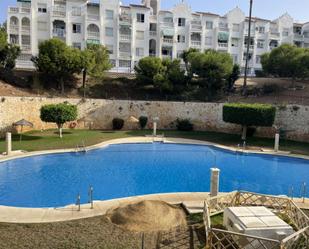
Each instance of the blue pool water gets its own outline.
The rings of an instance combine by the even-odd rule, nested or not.
[[[86,203],[88,199],[88,189],[91,184],[94,189],[94,199],[100,200],[146,194],[173,192],[190,192],[209,191],[210,168],[216,166],[221,169],[220,182],[220,191],[244,190],[270,194],[287,194],[289,187],[293,185],[295,195],[299,195],[302,182],[309,182],[309,161],[307,160],[266,155],[250,154],[238,154],[210,146],[188,145],[155,143],[151,144],[127,144],[111,145],[102,149],[89,151],[85,154],[75,153],[53,154],[23,158],[0,163],[0,205],[27,207],[50,207],[67,205],[75,202],[77,194],[80,193],[82,203]]]

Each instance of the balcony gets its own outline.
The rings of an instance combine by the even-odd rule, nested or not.
[[[218,48],[221,49],[227,49],[228,47],[228,43],[218,43]]]
[[[227,24],[219,24],[219,30],[222,31],[229,31],[229,29]]]
[[[173,28],[174,27],[174,23],[172,22],[161,22],[161,26]]]
[[[19,13],[19,8],[17,7],[9,7],[9,13],[13,13],[11,14],[15,13]]]
[[[278,30],[270,30],[270,35],[273,37],[280,37],[280,32],[279,34]]]
[[[130,42],[131,40],[131,34],[120,34],[120,41],[125,41]]]
[[[61,38],[65,38],[66,34],[66,33],[65,29],[54,28],[53,31],[53,36],[56,37]]]
[[[249,45],[249,50],[254,50],[254,45]],[[247,44],[244,44],[245,51],[247,48]]]
[[[22,34],[30,34],[30,26],[22,26],[21,29]]]
[[[304,37],[302,34],[298,33],[294,33],[294,37],[293,35],[294,39],[295,40],[302,41]]]
[[[172,45],[174,41],[173,38],[163,38],[163,43],[169,44]]]
[[[129,52],[124,52],[120,51],[119,53],[119,57],[123,59],[131,59],[131,53]]]
[[[202,31],[202,26],[201,21],[191,21],[191,30],[196,31]]]
[[[100,33],[98,32],[91,31],[87,31],[87,35],[88,39],[94,39],[95,40],[100,39]]]
[[[99,21],[100,20],[100,16],[98,15],[91,14],[87,14],[87,20],[90,21]]]
[[[25,53],[29,53],[30,52],[31,54],[31,45],[29,44],[22,44],[21,47],[22,52]]]
[[[66,16],[66,9],[64,7],[54,6],[52,8],[52,16],[55,17],[65,18]]]
[[[30,8],[28,7],[21,7],[20,9],[20,13],[29,14],[30,12]]]
[[[17,25],[12,25],[12,23],[9,27],[9,30],[11,34],[18,34],[19,32],[19,26]]]
[[[191,46],[195,48],[200,48],[201,46],[201,41],[193,41],[195,40],[191,41]]]
[[[121,14],[119,17],[119,24],[122,25],[131,25],[132,21],[131,16],[128,14]]]
[[[152,37],[156,37],[157,35],[157,31],[149,31],[149,35]]]

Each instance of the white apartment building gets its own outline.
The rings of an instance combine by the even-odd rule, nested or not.
[[[20,45],[22,53],[17,62],[17,68],[33,68],[30,58],[38,53],[38,46],[40,42],[55,37],[64,41],[69,45],[83,50],[90,43],[103,44],[108,48],[114,71],[131,72],[140,58],[147,56],[155,56],[163,58],[179,58],[183,51],[191,47],[201,50],[212,49],[230,53],[235,63],[238,63],[243,69],[245,63],[248,32],[248,19],[243,11],[237,7],[222,16],[207,12],[193,12],[186,3],[182,1],[169,11],[160,9],[160,0],[142,0],[141,5],[132,4],[128,6],[122,6],[119,0],[100,0],[100,3],[92,3],[87,0],[17,0],[17,7],[8,7],[7,29],[9,42]],[[295,44],[300,47],[309,47],[309,23],[302,24],[294,23],[293,18],[286,14],[273,21],[253,17],[251,32],[249,59],[250,74],[254,74],[255,70],[261,69],[260,58],[263,53],[267,52],[283,43]]]

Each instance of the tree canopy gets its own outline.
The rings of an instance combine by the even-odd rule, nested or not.
[[[82,69],[83,65],[83,62],[81,54],[79,50],[68,46],[64,42],[59,39],[54,38],[43,42],[39,45],[39,52],[38,56],[32,58],[37,70],[55,79],[60,84],[61,88],[61,92],[64,93],[64,87],[65,81],[75,73],[79,73]]]
[[[270,53],[266,53],[262,55],[261,60],[262,67],[264,72],[273,76],[278,77],[287,77],[292,78],[293,82],[298,78],[308,77],[309,65],[306,61],[309,55],[309,50],[307,49],[297,47],[293,45],[288,44],[284,44],[279,47],[274,49]]]
[[[273,124],[275,119],[276,109],[274,106],[266,104],[258,104],[236,103],[228,103],[223,106],[223,121],[230,123],[242,125],[243,127],[243,133],[242,138],[245,139],[246,137],[246,132],[247,126],[258,126],[271,127]]]
[[[1,26],[0,29],[0,68],[3,68],[7,70],[12,70],[15,66],[15,62],[17,58],[20,54],[20,50],[19,46],[12,44],[8,44],[7,39],[7,34],[4,26]]]
[[[76,120],[77,116],[77,109],[76,105],[72,105],[64,103],[60,103],[62,104],[55,104],[45,105],[41,107],[40,113],[40,117],[42,121],[47,122],[56,123],[58,127],[59,131],[59,136],[62,137],[62,130],[63,124],[64,124],[69,121],[73,121]]]

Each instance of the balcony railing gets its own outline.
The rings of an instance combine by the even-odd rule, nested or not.
[[[270,32],[271,36],[279,37],[280,35],[280,33],[276,30],[271,30]]]
[[[87,20],[92,21],[99,21],[100,17],[99,15],[89,14],[87,14]]]
[[[123,41],[131,41],[131,35],[129,34],[120,34],[120,40]]]
[[[22,44],[21,47],[22,52],[31,52],[31,45],[29,44]]]
[[[52,16],[55,17],[66,17],[66,11],[64,7],[53,6],[52,9]]]
[[[131,19],[130,15],[126,14],[121,14],[119,17],[119,23],[125,25],[127,25],[132,23],[132,19]]]
[[[228,31],[229,30],[228,26],[223,25],[219,25],[219,30],[222,31]]]
[[[157,31],[149,31],[149,35],[152,36],[157,36]]]
[[[18,33],[19,31],[19,26],[17,25],[12,25],[12,23],[9,27],[10,34],[11,33]]]
[[[254,45],[249,45],[249,49],[252,50],[254,49]],[[244,44],[244,48],[246,49],[247,48],[247,44]]]
[[[21,29],[22,33],[27,34],[31,33],[30,32],[30,26],[22,26]]]
[[[9,13],[19,13],[19,8],[17,7],[9,7]]]
[[[55,28],[53,30],[53,36],[61,38],[64,38],[66,35],[65,29]]]
[[[167,27],[174,27],[174,23],[172,22],[162,22],[161,25]]]
[[[228,47],[228,43],[218,43],[218,47],[220,48],[227,49]]]
[[[163,38],[163,43],[172,44],[173,44],[174,40],[171,38]]]
[[[304,36],[303,35],[298,33],[294,33],[294,39],[300,39],[300,40],[304,38]]]
[[[87,33],[88,38],[91,39],[99,39],[100,37],[100,33],[99,32],[89,31]]]
[[[201,45],[201,41],[191,41],[191,45],[194,47],[200,47]]]
[[[120,51],[119,54],[120,57],[123,58],[131,58],[131,53],[129,52],[124,52]]]
[[[21,7],[20,9],[20,13],[26,13],[26,14],[30,13],[30,8],[25,7]]]

